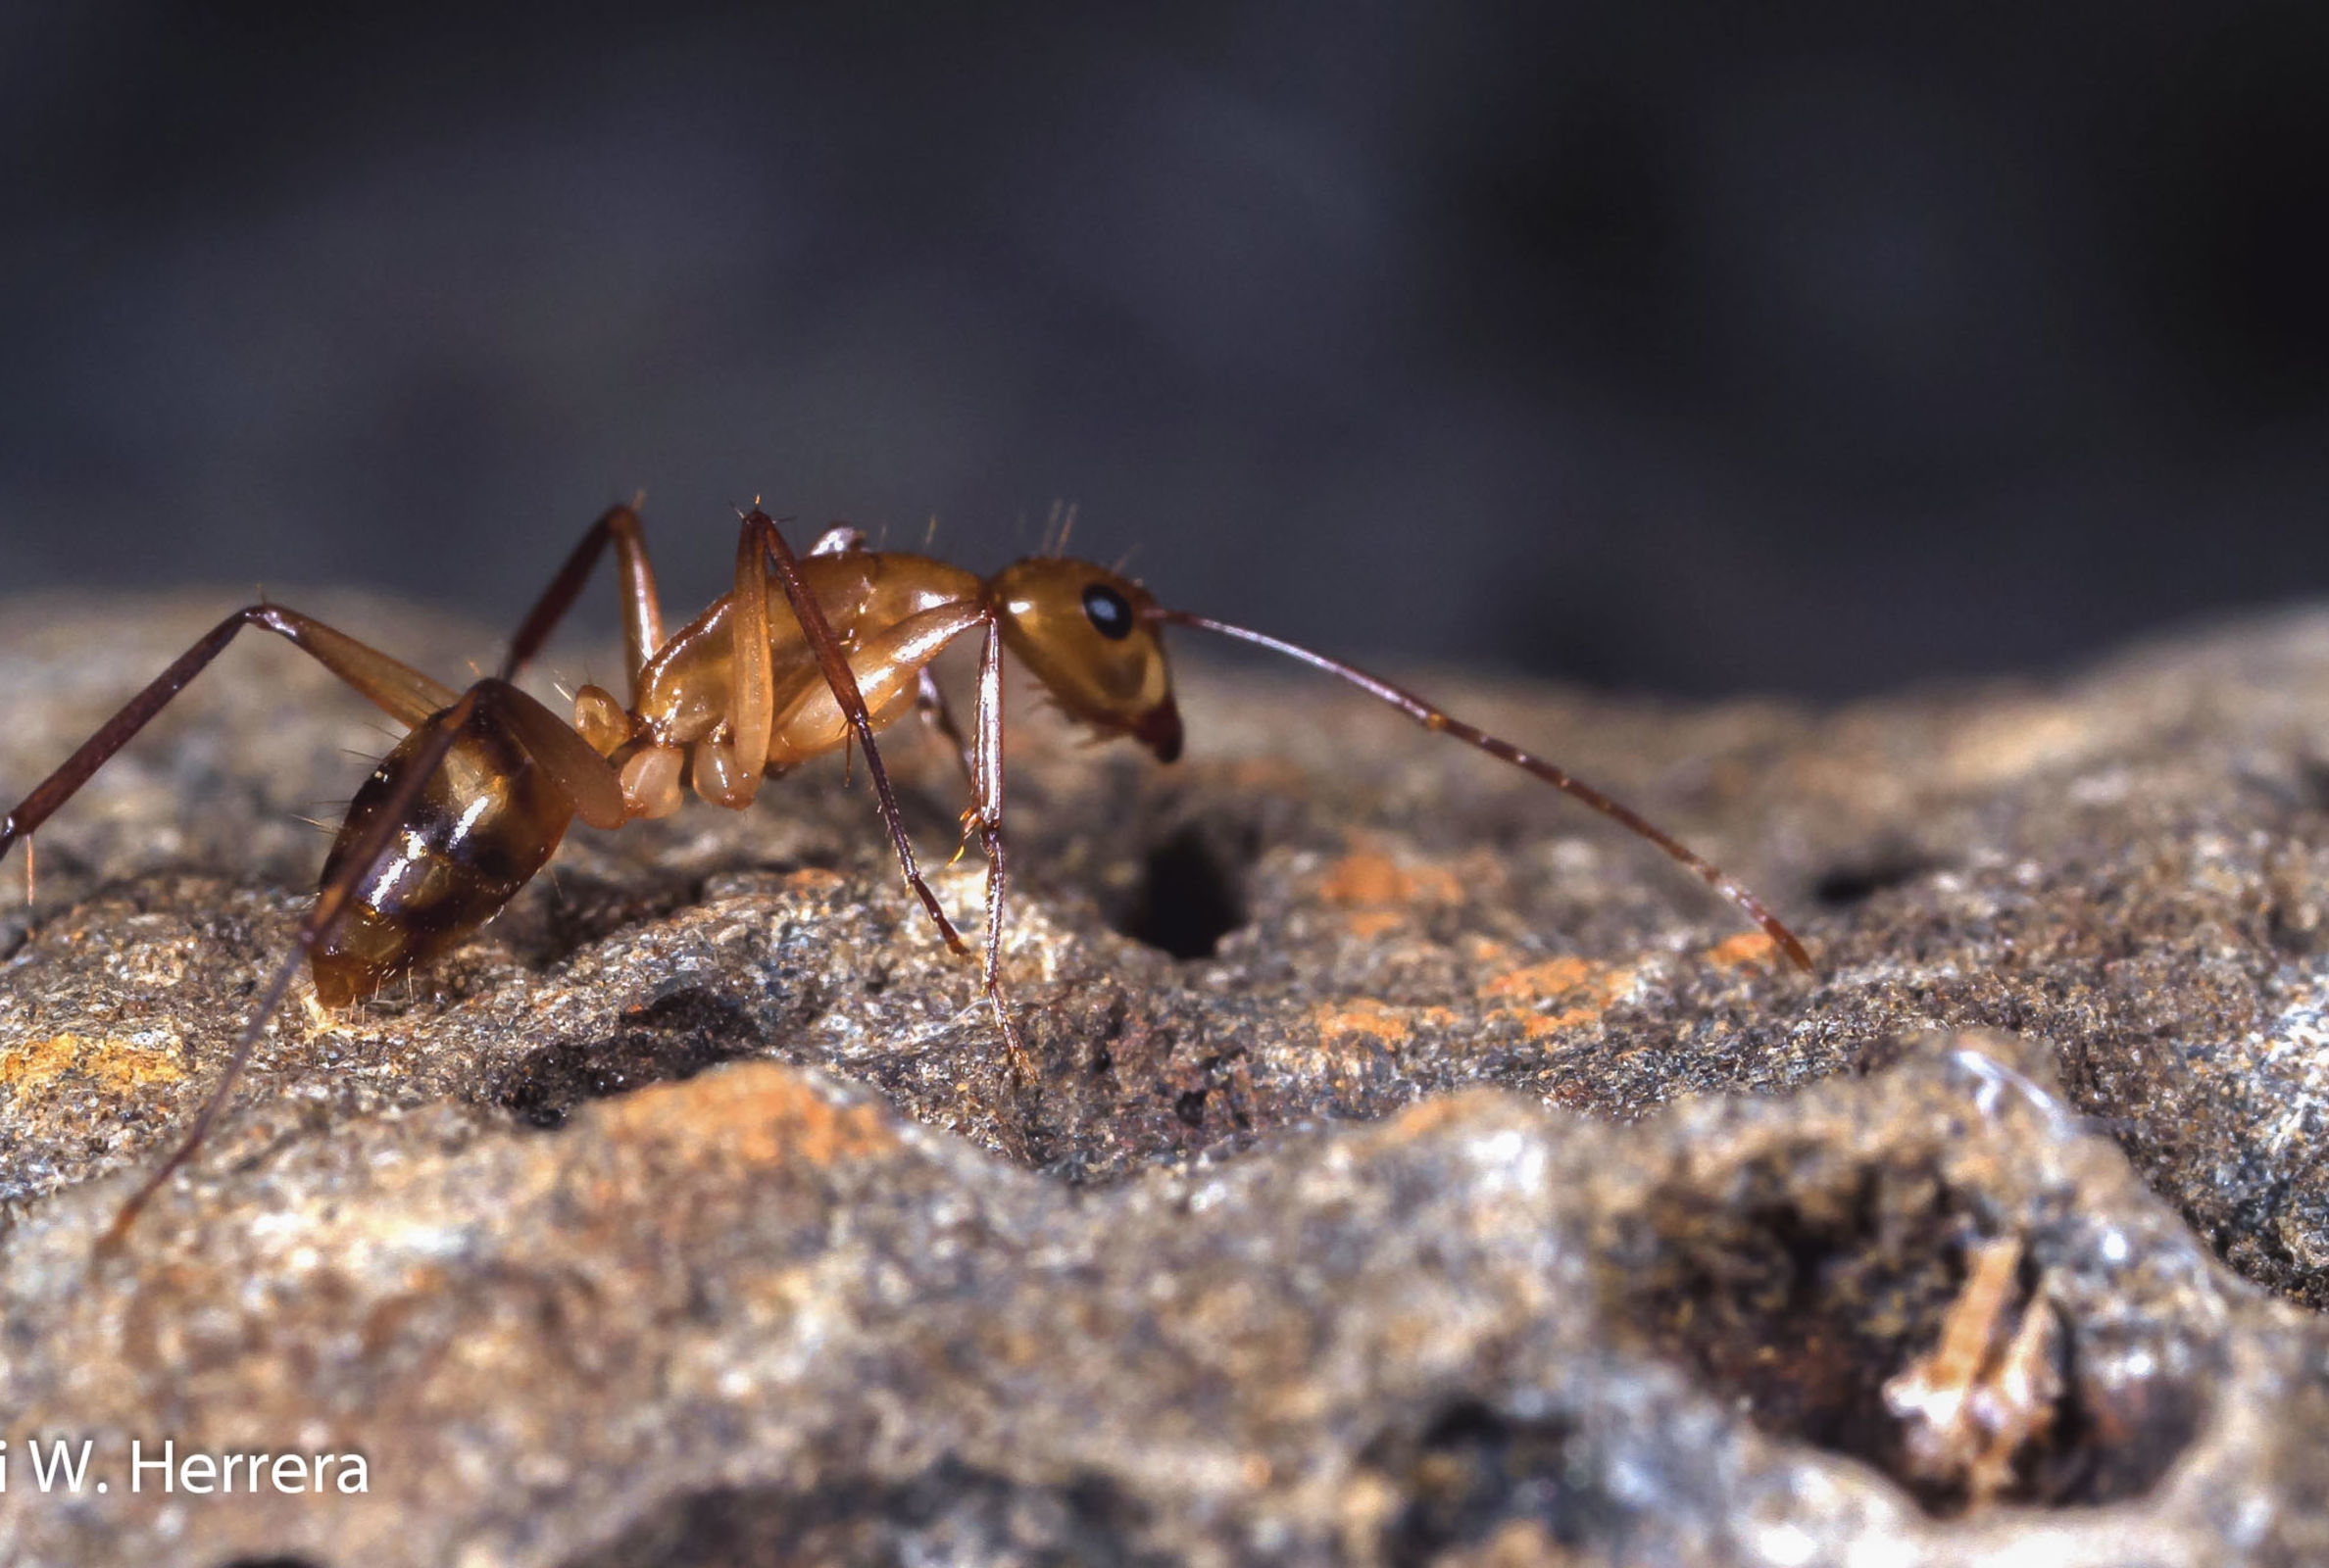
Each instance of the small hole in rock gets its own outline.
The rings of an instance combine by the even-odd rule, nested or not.
[[[2173,1322],[2098,1322],[2080,1308],[2070,1270],[2048,1271],[2043,1239],[1994,1231],[1979,1194],[1954,1194],[1925,1163],[1803,1168],[1773,1157],[1713,1188],[1671,1187],[1657,1197],[1609,1278],[1615,1319],[1639,1327],[1659,1349],[1690,1365],[1714,1395],[1770,1435],[1851,1455],[1877,1466],[1934,1515],[1953,1515],[1995,1502],[2096,1505],[2140,1495],[2164,1475],[2197,1431],[2206,1400],[2199,1373],[2210,1351]],[[1982,1353],[1962,1365],[1935,1356],[1946,1330],[1965,1344],[1968,1329]],[[1991,1410],[1995,1426],[1950,1428],[1950,1412]]]
[[[643,872],[637,881],[607,881],[562,866],[535,884],[538,891],[517,901],[493,921],[492,930],[522,963],[535,970],[546,969],[624,928],[666,916],[695,901],[695,891],[685,879]]]
[[[1225,830],[1190,823],[1149,851],[1139,880],[1115,926],[1123,934],[1183,960],[1214,956],[1222,938],[1246,923],[1247,917],[1237,860],[1224,851]]]
[[[1839,865],[1822,874],[1813,884],[1812,896],[1823,907],[1842,908],[1861,904],[1877,894],[1906,884],[1938,867],[1931,860],[1908,856],[1897,856]]]
[[[496,1087],[493,1099],[524,1121],[542,1128],[560,1127],[574,1104],[662,1082],[684,1080],[711,1066],[746,1054],[764,1043],[764,1030],[738,999],[700,987],[678,990],[626,1013],[612,1039],[559,1042],[532,1054],[516,1064]]]

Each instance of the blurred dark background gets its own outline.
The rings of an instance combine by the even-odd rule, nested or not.
[[[671,607],[692,613],[729,567],[735,507],[758,495],[807,529],[843,516],[913,547],[936,514],[940,550],[983,570],[1034,543],[1055,498],[1077,502],[1082,552],[1131,564],[1166,599],[1358,656],[1480,662],[1632,689],[1852,694],[1924,677],[2056,665],[2179,617],[2329,590],[2329,9],[2277,4],[1304,6],[966,7],[869,3],[769,9],[676,0],[613,16],[575,7],[0,4],[0,585],[369,583],[513,619],[599,508],[642,487]]]

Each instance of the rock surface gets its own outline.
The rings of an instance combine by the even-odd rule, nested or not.
[[[40,835],[38,905],[0,914],[0,1211],[7,1215],[0,1555],[36,1562],[1321,1561],[1838,1563],[1896,1562],[2292,1563],[2329,1560],[2329,1176],[2318,1163],[2329,1071],[2329,616],[2308,613],[2157,646],[2062,684],[1925,695],[1818,714],[1764,704],[1691,710],[1471,682],[1421,682],[1458,711],[1613,789],[1765,894],[1820,959],[1804,978],[1662,859],[1520,776],[1300,675],[1183,673],[1191,756],[1172,770],[1078,742],[1015,694],[1010,976],[1039,1071],[1013,1083],[967,967],[945,956],[885,866],[867,796],[821,769],[770,786],[758,807],[577,837],[497,924],[400,993],[335,1015],[294,998],[205,1157],[153,1204],[122,1258],[92,1269],[93,1238],[195,1105],[296,921],[323,843],[291,813],[328,817],[386,742],[379,719],[280,645],[237,647]],[[25,789],[226,606],[153,602],[0,607],[0,790]],[[362,1496],[129,1492],[129,1440],[189,1452],[363,1452]],[[448,676],[492,639],[396,606],[292,599]],[[961,786],[940,749],[904,731],[885,750],[926,848],[949,841]],[[90,1439],[105,1496],[34,1490],[24,1447],[33,1435]],[[981,882],[969,859],[936,882],[973,915]],[[605,674],[605,656],[551,662],[570,680]]]

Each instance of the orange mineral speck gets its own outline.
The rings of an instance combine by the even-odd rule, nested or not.
[[[1776,944],[1770,936],[1760,930],[1732,936],[1705,952],[1705,960],[1713,966],[1727,968],[1740,968],[1772,960],[1776,952]]]
[[[1440,866],[1406,867],[1381,853],[1362,848],[1333,864],[1319,885],[1319,896],[1329,904],[1358,908],[1398,908],[1423,904],[1453,904],[1462,901],[1463,885],[1454,872]]]
[[[1395,1045],[1409,1039],[1416,1025],[1444,1027],[1460,1021],[1456,1010],[1439,1006],[1397,1006],[1363,997],[1336,1003],[1322,1004],[1313,1010],[1313,1020],[1322,1040],[1330,1041],[1355,1035],[1364,1035],[1385,1044]]]
[[[1515,1017],[1525,1039],[1536,1040],[1565,1030],[1598,1023],[1610,1005],[1628,992],[1641,971],[1641,964],[1610,964],[1565,956],[1509,971],[1492,979],[1481,988],[1481,995],[1494,1003],[1485,1017]],[[1539,1010],[1539,1004],[1565,1004],[1553,1012]]]
[[[0,1047],[0,1082],[21,1094],[44,1089],[70,1072],[76,1072],[111,1090],[124,1091],[148,1083],[177,1081],[185,1074],[170,1050],[127,1040],[93,1039],[71,1032]]]
[[[1597,969],[1606,972],[1609,968],[1576,956],[1561,956],[1509,971],[1489,981],[1481,990],[1485,996],[1530,1002],[1551,1000],[1564,996],[1584,985],[1595,976]]]
[[[773,1063],[748,1063],[675,1083],[655,1086],[599,1105],[612,1140],[660,1148],[695,1163],[726,1158],[750,1165],[804,1163],[819,1166],[882,1153],[896,1147],[896,1134],[874,1105],[837,1105],[797,1073]]]

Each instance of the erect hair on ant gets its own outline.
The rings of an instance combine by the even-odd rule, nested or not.
[[[1131,737],[1166,764],[1179,758],[1184,734],[1160,630],[1168,625],[1208,631],[1285,655],[1350,683],[1423,725],[1522,769],[1657,845],[1733,904],[1800,968],[1811,968],[1804,946],[1750,891],[1637,813],[1546,761],[1363,669],[1268,635],[1164,606],[1121,572],[1051,553],[1021,560],[985,578],[927,555],[872,549],[854,528],[832,527],[800,557],[758,508],[743,515],[731,590],[674,632],[667,626],[636,510],[619,505],[595,521],[520,626],[498,670],[459,692],[311,617],[279,605],[254,604],[225,617],[142,689],[0,821],[0,854],[32,834],[248,626],[282,636],[404,725],[406,732],[353,798],[327,857],[315,902],[182,1141],[123,1206],[104,1244],[118,1246],[146,1200],[199,1149],[303,961],[322,1005],[344,1006],[406,975],[490,919],[548,861],[575,817],[602,830],[676,812],[687,790],[729,809],[750,806],[762,782],[833,750],[860,749],[905,881],[951,951],[970,952],[918,869],[874,735],[912,710],[920,712],[960,756],[987,866],[982,986],[1016,1073],[1028,1068],[1000,970],[1007,864],[1004,825],[1005,657],[1021,662],[1068,715],[1104,736]],[[582,685],[570,723],[512,683],[568,612],[610,548],[619,573],[627,696]],[[929,668],[943,649],[972,631],[982,639],[972,728],[966,739]]]

